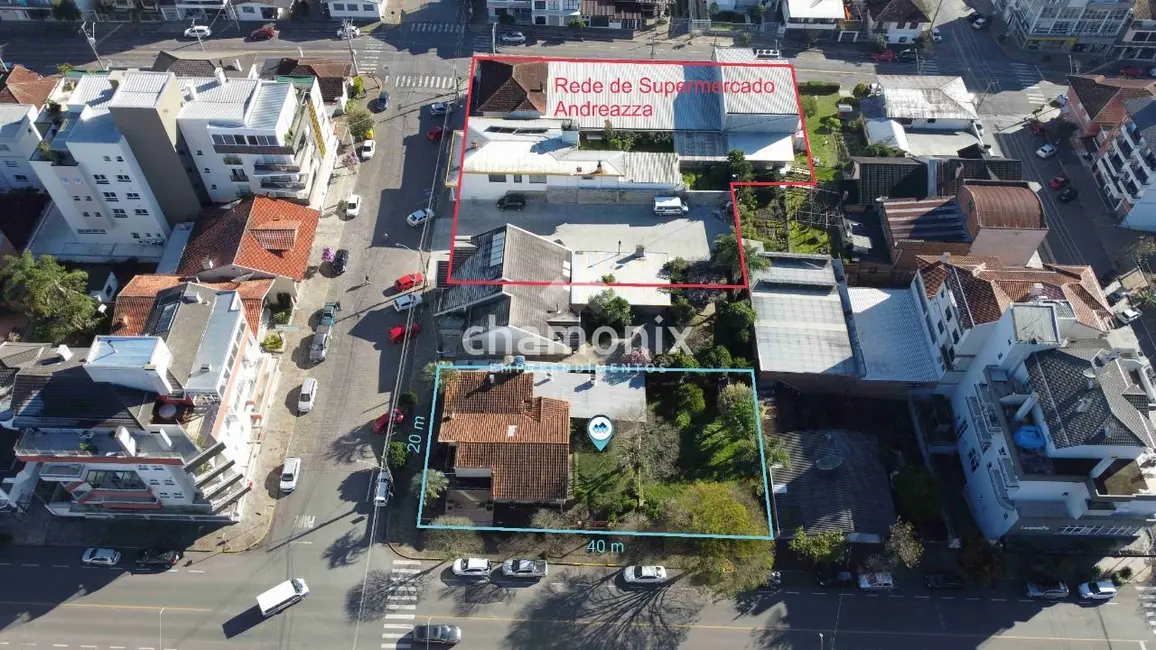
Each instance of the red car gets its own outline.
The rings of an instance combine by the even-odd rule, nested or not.
[[[413,272],[402,277],[395,281],[394,286],[395,290],[400,293],[421,285],[424,284],[424,275],[419,272]]]
[[[1139,77],[1145,75],[1145,69],[1138,65],[1129,65],[1131,66],[1126,66],[1120,69],[1120,75],[1126,77]]]
[[[435,126],[428,130],[426,136],[429,141],[433,142],[437,142],[441,140],[443,136],[444,132],[444,128]]]
[[[871,60],[878,62],[891,62],[896,60],[896,55],[894,51],[890,50],[884,50],[882,51],[871,54]]]
[[[1064,172],[1055,176],[1049,181],[1049,185],[1054,189],[1059,190],[1068,185],[1069,179]]]
[[[276,37],[277,33],[276,29],[272,26],[266,25],[251,32],[249,36],[249,40],[254,41],[272,40]]]
[[[400,410],[395,408],[390,412],[384,413],[375,420],[374,427],[375,434],[383,434],[387,431],[390,418],[392,415],[393,425],[401,425],[404,421],[404,415]]]
[[[418,334],[421,330],[420,323],[413,323],[408,328],[405,326],[396,326],[390,330],[390,342],[396,344],[401,342],[411,335]]]
[[[1035,135],[1039,136],[1044,135],[1046,131],[1044,125],[1037,120],[1033,119],[1028,122],[1028,127],[1032,132]]]

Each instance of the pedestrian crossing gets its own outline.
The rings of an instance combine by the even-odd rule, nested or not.
[[[460,33],[464,31],[465,25],[459,24],[422,21],[423,22],[418,22],[408,23],[410,32],[421,33]]]
[[[384,620],[382,630],[380,647],[384,650],[408,650],[412,645],[412,634],[420,592],[418,585],[414,583],[421,570],[421,561],[394,559],[390,571],[390,590],[386,597]]]
[[[372,40],[370,45],[357,51],[355,55],[359,73],[377,72],[385,56],[384,46],[380,41]]]
[[[451,76],[425,75],[397,75],[393,77],[395,88],[406,88],[436,90],[450,90],[454,89],[455,83],[455,78]],[[382,78],[384,84],[391,78],[387,75]]]
[[[1047,100],[1037,83],[1027,87],[1022,91],[1030,104],[1034,106],[1044,105],[1047,101]]]
[[[928,58],[922,58],[919,62],[919,69],[921,74],[924,75],[934,76],[940,74],[940,70],[938,64],[934,59]]]
[[[1026,86],[1036,84],[1041,80],[1038,70],[1033,66],[1021,63],[1010,63],[1009,67],[1014,76],[1022,83]]]

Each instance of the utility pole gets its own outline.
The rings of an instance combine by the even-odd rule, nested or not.
[[[1000,92],[1000,87],[998,81],[991,81],[985,89],[976,105],[976,109],[977,111],[986,99],[988,95],[992,93],[994,87],[994,92]]]
[[[204,49],[201,33],[199,30],[194,30],[194,34],[197,38],[198,44],[202,52],[205,53],[205,47]],[[191,26],[196,27],[195,22],[195,18]]]
[[[91,49],[98,64],[102,70],[107,70],[107,68],[101,59],[96,49],[95,28],[95,22],[89,30],[88,25],[86,20],[81,26],[79,30],[80,34],[85,38]]]
[[[342,31],[345,37],[348,47],[353,70],[355,76],[359,74],[353,43],[354,27],[351,20],[347,19],[342,21]]]
[[[492,54],[496,54],[496,29],[499,23],[495,22],[492,26],[491,35],[491,46]]]

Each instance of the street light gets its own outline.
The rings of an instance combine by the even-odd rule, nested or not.
[[[95,28],[95,22],[89,30],[87,21],[80,26],[79,31],[89,45],[99,66],[103,69],[107,70],[107,68],[102,61],[96,49]]]
[[[347,19],[342,21],[342,33],[343,33],[349,49],[349,54],[351,59],[353,70],[355,76],[360,74],[358,68],[355,53],[353,48],[354,28],[351,20]]]
[[[825,648],[824,637],[823,633],[818,633],[818,634],[820,646],[820,650],[824,650]]]

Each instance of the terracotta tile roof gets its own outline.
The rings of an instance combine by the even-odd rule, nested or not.
[[[1133,9],[1133,18],[1136,20],[1151,20],[1153,15],[1151,7],[1151,0],[1136,0]]]
[[[353,77],[352,63],[322,58],[304,58],[300,59],[282,58],[276,70],[276,74],[286,76],[311,76],[317,79],[324,102],[332,102],[340,98],[344,91],[345,79]]]
[[[1047,228],[1041,201],[1038,195],[1024,182],[1000,182],[966,181],[961,189],[960,200],[969,216],[968,198],[974,202],[975,225],[981,228],[1039,229]]]
[[[183,275],[195,275],[206,270],[206,261],[214,268],[230,265],[300,281],[304,278],[319,219],[318,211],[286,201],[257,196],[211,212],[199,219],[177,272]]]
[[[482,60],[479,65],[479,78],[476,89],[477,95],[476,104],[478,112],[488,112],[505,113],[519,111],[529,111],[546,112],[546,85],[548,74],[547,62],[513,63],[496,60]]]
[[[455,465],[459,467],[487,467],[492,469],[491,489],[494,499],[533,502],[550,502],[566,498],[569,481],[569,402],[533,395],[534,382],[533,373],[504,373],[462,372],[445,383],[443,414],[438,435],[439,442],[457,443]]]
[[[1107,78],[1102,75],[1069,75],[1068,79],[1073,91],[1092,122],[1109,123],[1114,124],[1122,120],[1126,112],[1122,102],[1127,99],[1156,95],[1156,81],[1149,79],[1141,79]]]
[[[123,287],[116,299],[113,314],[113,335],[132,336],[141,335],[159,293],[189,281],[188,277],[177,275],[148,275],[136,275]],[[265,299],[273,283],[272,278],[237,282],[197,283],[219,291],[237,291],[245,309],[248,325],[253,334],[257,336]]]
[[[896,22],[900,23],[913,22],[930,22],[929,15],[919,0],[866,0],[865,5],[871,17],[877,23]]]
[[[60,79],[60,75],[52,75],[47,78],[20,65],[14,65],[11,69],[0,81],[0,103],[19,104],[31,105],[39,108],[45,104]]]
[[[1004,267],[998,259],[979,257],[952,257],[947,261],[937,257],[918,256],[917,260],[928,297],[934,296],[945,283],[955,298],[961,321],[967,327],[997,321],[1011,304],[1031,302],[1037,298],[1032,292],[1042,288],[1041,298],[1069,302],[1077,321],[1089,327],[1106,332],[1111,321],[1111,310],[1090,266],[1045,265],[1040,269],[1025,267]]]

